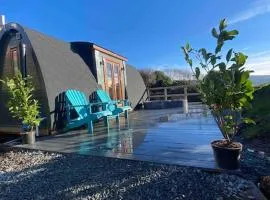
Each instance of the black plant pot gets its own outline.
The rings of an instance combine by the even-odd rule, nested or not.
[[[238,147],[231,148],[227,147],[219,146],[217,143],[224,140],[215,140],[217,141],[213,141],[211,144],[214,154],[215,159],[218,166],[219,167],[223,169],[231,170],[235,170],[239,168],[240,166],[240,158],[242,150],[242,144],[237,142],[234,142]]]
[[[22,141],[23,144],[34,144],[35,142],[35,131],[30,131],[26,132],[23,132],[21,133]]]

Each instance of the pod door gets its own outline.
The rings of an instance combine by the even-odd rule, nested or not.
[[[105,85],[105,89],[112,99],[116,100],[123,99],[123,86],[122,75],[123,71],[121,69],[121,64],[119,63],[113,62],[106,59],[104,67],[104,75]]]
[[[21,41],[16,38],[16,33],[14,32],[10,32],[4,36],[0,42],[0,79],[13,78],[15,74],[19,72],[19,70],[22,74],[21,50],[20,46],[20,42]],[[11,131],[15,131],[15,132],[19,131],[20,125],[18,121],[14,119],[13,119],[9,113],[7,106],[8,98],[9,98],[6,86],[0,83],[0,131],[6,131],[10,132]]]

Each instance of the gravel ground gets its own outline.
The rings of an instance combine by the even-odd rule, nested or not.
[[[265,176],[269,176],[270,174],[270,157],[268,156],[262,156],[257,152],[250,152],[246,149],[245,149],[242,154],[241,157],[241,175],[247,179],[250,180],[255,183],[258,183],[260,177]]]
[[[244,179],[234,175],[207,172],[200,169],[143,162],[100,157],[84,156],[72,154],[65,154],[45,153],[38,151],[12,151],[0,154],[0,199],[105,199],[197,199],[217,200],[228,199],[259,199],[259,197],[252,196],[251,192],[254,188],[254,184]]]

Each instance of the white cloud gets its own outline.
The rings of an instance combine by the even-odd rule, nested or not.
[[[257,0],[253,2],[248,9],[241,12],[235,16],[230,19],[229,22],[230,24],[234,24],[240,22],[248,20],[257,16],[260,15],[270,12],[270,0]]]
[[[171,64],[160,64],[154,65],[155,64],[151,65],[145,68],[150,68],[150,69],[163,71],[167,69],[178,69],[185,70],[189,71],[190,70],[188,66],[187,65]]]
[[[257,53],[250,54],[247,60],[247,64],[246,65],[247,69],[249,69],[254,71],[253,75],[270,75],[270,49],[269,51],[255,52]]]

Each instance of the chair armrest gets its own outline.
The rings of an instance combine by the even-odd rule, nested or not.
[[[103,105],[105,106],[105,110],[108,110],[112,112],[113,111],[117,108],[117,104],[113,102],[104,102]]]
[[[72,105],[69,104],[64,107],[67,107],[71,108],[80,107],[89,107],[91,105],[87,104],[89,105],[74,105],[76,106]]]
[[[124,99],[120,100],[117,100],[121,103],[122,101],[124,104],[124,106],[130,106],[130,104],[128,100],[129,99]]]
[[[101,106],[105,103],[99,102],[93,102],[95,103],[90,103],[90,106]]]
[[[91,106],[102,107],[102,111],[107,111],[105,110],[111,111],[115,110],[117,106],[115,106],[117,105],[111,102],[98,102],[96,103],[90,103]]]

